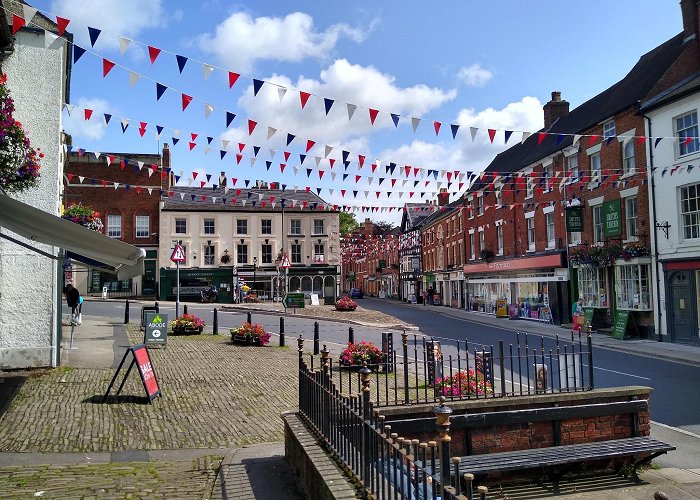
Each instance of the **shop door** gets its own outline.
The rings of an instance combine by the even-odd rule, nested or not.
[[[695,304],[693,300],[688,271],[679,271],[673,273],[670,278],[670,305],[669,331],[672,341],[682,343],[693,343],[697,341],[697,332]]]
[[[142,295],[151,296],[156,295],[156,268],[157,260],[144,260],[144,274],[142,278]]]

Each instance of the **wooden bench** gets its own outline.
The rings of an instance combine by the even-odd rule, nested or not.
[[[552,469],[552,478],[556,484],[561,476],[569,470],[570,466],[581,463],[619,458],[632,457],[632,476],[638,481],[637,468],[662,454],[676,449],[675,447],[647,436],[640,436],[639,413],[648,411],[648,402],[644,400],[618,402],[492,412],[486,413],[458,415],[451,417],[451,434],[460,428],[466,431],[466,455],[461,457],[460,468],[464,472],[480,475],[530,469]],[[472,431],[479,428],[535,423],[536,422],[551,422],[554,446],[550,447],[472,455]],[[576,444],[562,445],[561,424],[565,420],[600,417],[614,415],[630,415],[632,437]],[[426,431],[430,424],[435,429],[434,419],[416,419],[386,422],[392,426],[392,432],[398,432],[403,435],[418,431]]]

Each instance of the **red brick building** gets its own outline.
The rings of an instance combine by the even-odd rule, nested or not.
[[[79,271],[74,269],[74,278],[79,289],[91,293],[100,293],[105,285],[111,293],[147,295],[156,295],[157,281],[158,234],[160,210],[160,193],[169,187],[170,151],[166,143],[161,154],[100,153],[99,157],[90,152],[70,152],[67,157],[64,173],[64,208],[79,203],[101,213],[105,234],[146,250],[145,273],[142,277],[120,282],[112,275],[95,270]]]

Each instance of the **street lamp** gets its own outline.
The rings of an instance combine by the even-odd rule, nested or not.
[[[257,298],[256,278],[257,262],[257,256],[254,256],[253,258],[254,270],[253,268],[254,273],[253,280],[253,290]]]

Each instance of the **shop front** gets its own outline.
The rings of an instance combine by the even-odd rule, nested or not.
[[[201,292],[213,285],[218,289],[218,303],[233,303],[235,280],[233,268],[229,267],[219,268],[180,268],[180,299],[184,301],[200,302],[201,298]],[[176,269],[166,268],[160,268],[160,300],[175,300],[177,293],[177,274]]]
[[[569,321],[570,315],[569,309],[568,272],[563,254],[557,253],[548,255],[467,265],[464,268],[466,303],[465,308],[471,311],[511,318],[541,321],[557,324]]]

